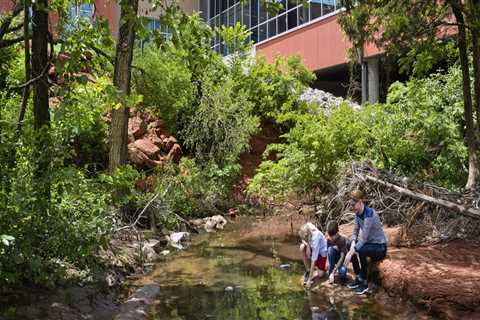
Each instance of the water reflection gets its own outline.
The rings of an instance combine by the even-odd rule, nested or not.
[[[284,319],[288,320],[385,319],[406,319],[405,315],[400,312],[402,305],[393,305],[393,312],[371,298],[353,296],[351,291],[340,285],[330,287],[322,284],[317,287],[315,292],[306,292],[301,285],[301,276],[303,272],[296,242],[279,242],[265,239],[243,240],[237,226],[237,230],[214,235],[201,235],[190,248],[171,257],[159,264],[153,274],[141,279],[136,285],[141,285],[154,281],[161,285],[161,292],[155,307],[154,320],[203,320],[208,319],[231,320],[275,320]],[[283,264],[289,264],[288,268],[279,268]]]

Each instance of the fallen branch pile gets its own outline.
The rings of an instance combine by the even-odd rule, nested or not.
[[[342,173],[336,191],[323,199],[322,204],[327,213],[325,220],[335,218],[342,222],[351,222],[354,216],[348,205],[349,193],[358,187],[366,192],[369,206],[375,208],[387,226],[401,225],[403,230],[403,240],[409,243],[432,243],[461,238],[480,239],[480,195],[476,193],[469,193],[451,192],[446,189],[431,184],[418,182],[406,177],[399,177],[387,171],[376,169],[370,162],[353,162],[349,168]]]

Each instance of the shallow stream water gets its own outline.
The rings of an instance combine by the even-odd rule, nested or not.
[[[342,284],[329,285],[320,280],[312,291],[306,292],[302,285],[303,264],[300,260],[296,236],[282,237],[282,241],[262,236],[265,223],[260,227],[253,219],[245,218],[228,224],[226,230],[217,233],[194,236],[192,245],[185,250],[169,254],[156,264],[152,273],[130,281],[126,286],[125,295],[139,287],[153,282],[161,285],[160,294],[152,307],[154,320],[281,320],[388,319],[423,319],[414,307],[395,298],[390,298],[378,287],[375,294],[365,297],[356,296]],[[22,292],[18,295],[0,297],[0,320],[79,320],[83,319],[110,320],[119,312],[117,298],[112,293],[93,287],[86,288],[76,287],[59,289],[52,291]]]
[[[301,283],[303,265],[299,259],[298,247],[294,238],[279,242],[274,239],[256,238],[244,238],[245,232],[255,227],[252,221],[245,220],[228,226],[227,230],[219,233],[198,235],[188,249],[166,258],[163,263],[159,263],[153,273],[136,281],[133,286],[140,286],[154,281],[161,285],[161,293],[154,306],[154,320],[202,320],[207,319],[236,320],[251,319],[274,320],[286,319],[290,320],[351,319],[416,319],[415,310],[410,306],[381,293],[361,297],[353,295],[352,291],[340,284],[329,285],[321,280],[312,292],[305,291]]]

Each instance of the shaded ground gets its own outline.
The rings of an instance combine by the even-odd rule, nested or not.
[[[383,286],[388,295],[403,297],[426,309],[432,316],[447,319],[480,319],[480,246],[462,241],[457,241],[425,247],[399,247],[400,228],[386,228],[386,233],[389,240],[389,245],[387,257],[379,266]],[[270,238],[287,239],[295,236],[299,226],[304,222],[305,218],[297,214],[289,216],[273,216],[264,221],[257,222],[253,228],[243,235],[242,242],[246,243],[256,238]],[[279,248],[279,256],[298,260],[298,253],[294,251],[284,252]],[[343,225],[340,232],[347,236],[351,236],[353,225]]]

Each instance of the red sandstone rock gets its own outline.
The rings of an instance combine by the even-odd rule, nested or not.
[[[163,142],[156,134],[152,132],[148,132],[147,134],[147,138],[154,144],[158,147],[161,148],[163,144]]]
[[[154,121],[153,121],[148,124],[148,129],[149,131],[155,129],[164,127],[163,126],[163,121],[159,119]]]
[[[52,78],[55,78],[57,74],[56,72],[56,68],[55,64],[52,64],[49,69],[48,72],[48,76]]]
[[[135,142],[135,138],[133,134],[132,133],[128,133],[128,142],[129,144]]]
[[[159,147],[154,144],[154,143],[147,138],[142,138],[144,139],[136,140],[134,143],[135,147],[137,148],[144,153],[150,158],[153,159],[157,159],[160,152],[160,151]]]
[[[167,156],[166,159],[168,161],[178,162],[180,159],[182,155],[182,151],[180,146],[178,144],[174,144]]]
[[[128,132],[132,134],[137,139],[138,139],[144,135],[147,130],[147,125],[140,117],[136,116],[129,119],[128,128]]]
[[[141,167],[153,168],[158,164],[153,160],[151,159],[145,154],[136,147],[134,143],[132,143],[128,145],[128,157],[130,161],[137,165]]]
[[[172,149],[175,144],[177,144],[177,141],[175,137],[171,136],[165,141],[164,139],[163,141],[165,145],[165,151],[168,152]]]

